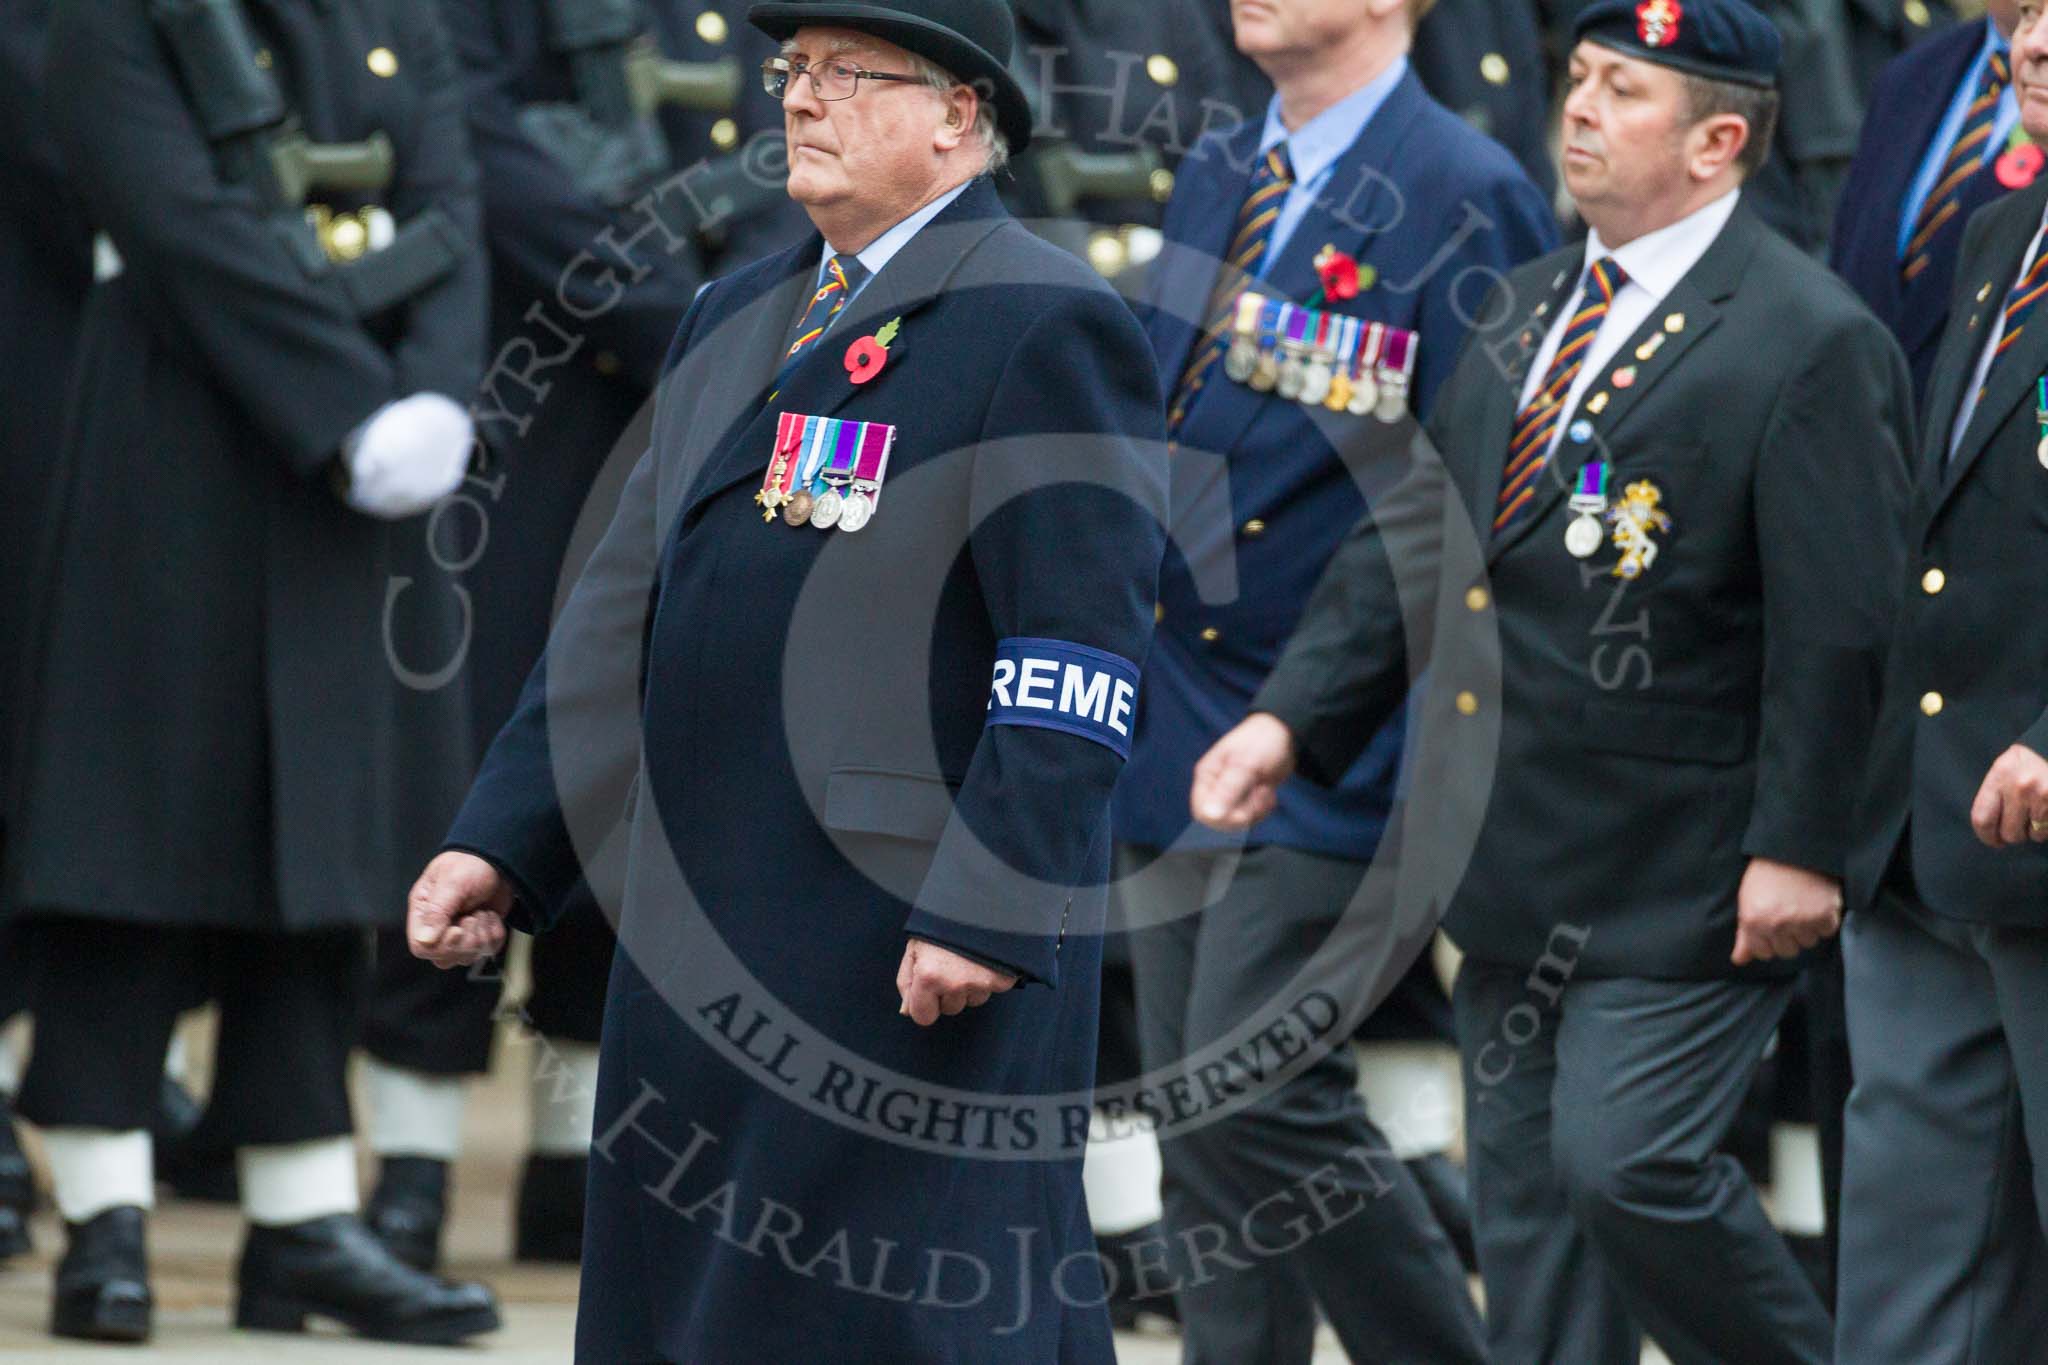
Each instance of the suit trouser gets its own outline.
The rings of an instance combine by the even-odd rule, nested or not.
[[[2040,1211],[2048,1208],[2048,929],[1992,927],[1938,919],[1896,872],[1872,906],[1849,915],[1844,927],[1850,1034],[1857,1075],[1848,1106],[1837,1347],[1843,1365],[1996,1365],[2040,1359],[2048,1336],[2048,1244],[2044,1244]]]
[[[348,1135],[353,1131],[345,1075],[369,953],[367,931],[346,929],[301,933],[272,933],[144,925],[52,917],[23,924],[36,965],[31,1002],[36,1032],[19,1102],[21,1114],[42,1126],[129,1130],[150,1128],[158,1117],[165,1052],[179,1014],[209,994],[220,1004],[213,1085],[196,1145],[203,1148],[297,1143]]]
[[[1832,1331],[1825,1308],[1764,1212],[1739,1161],[1719,1150],[1794,988],[1793,982],[1604,980],[1565,982],[1467,958],[1453,992],[1464,1064],[1468,1157],[1479,1257],[1487,1294],[1490,1359],[1497,1365],[1636,1365],[1646,1329],[1677,1365],[1764,1365],[1828,1361]]]
[[[1304,1071],[1229,1117],[1166,1138],[1161,1149],[1167,1246],[1186,1332],[1185,1365],[1301,1365],[1312,1353],[1316,1305],[1320,1305],[1352,1359],[1377,1365],[1445,1365],[1482,1360],[1479,1322],[1455,1253],[1413,1179],[1364,1112],[1347,1038]],[[1155,853],[1131,848],[1119,849],[1119,883],[1133,923],[1156,925],[1131,934],[1142,1050],[1148,1070],[1176,1067],[1189,1053],[1270,1010],[1338,921],[1366,873],[1364,864],[1274,846],[1232,853]],[[1224,1254],[1199,1263],[1185,1260],[1195,1245],[1214,1245]],[[1304,1219],[1310,1204],[1343,1210],[1340,1219]]]
[[[473,1075],[488,1072],[504,978],[502,957],[466,970],[442,970],[412,955],[402,930],[379,933],[375,972],[364,1021],[363,1044],[369,1054],[387,1064],[439,1076]],[[531,959],[532,989],[520,1012],[524,1022],[545,1038],[593,1045],[598,1043],[614,942],[611,928],[594,902],[578,902],[553,929],[534,938]]]

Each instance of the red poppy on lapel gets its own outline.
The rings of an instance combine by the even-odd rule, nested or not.
[[[880,374],[887,361],[890,345],[894,342],[901,325],[901,317],[892,320],[873,335],[859,338],[850,345],[844,357],[844,363],[852,383],[859,385],[865,384]]]
[[[1360,268],[1356,259],[1347,253],[1336,250],[1334,245],[1326,245],[1313,260],[1325,295],[1331,301],[1349,300],[1357,296],[1360,289]]]
[[[1998,158],[1994,167],[1994,173],[2000,185],[2009,190],[2024,188],[2035,180],[2048,160],[2048,155],[2039,147],[2029,142],[2023,142],[2011,147]]]

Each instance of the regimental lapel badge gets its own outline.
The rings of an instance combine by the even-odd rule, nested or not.
[[[763,507],[763,520],[772,522],[778,510],[787,525],[859,532],[875,515],[896,433],[894,425],[784,413],[779,416],[774,453],[755,501]]]
[[[1639,480],[1627,485],[1621,500],[1606,509],[1605,517],[1612,529],[1612,543],[1623,553],[1612,571],[1614,576],[1633,581],[1649,569],[1657,557],[1660,546],[1651,538],[1653,533],[1668,533],[1672,526],[1672,519],[1662,508],[1662,493],[1650,480]]]

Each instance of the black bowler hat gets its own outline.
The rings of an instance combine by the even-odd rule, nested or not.
[[[831,0],[784,0],[753,5],[747,19],[774,40],[783,41],[805,26],[841,27],[868,33],[932,61],[963,82],[977,86],[983,96],[994,100],[998,126],[1014,154],[1029,144],[1033,119],[1024,92],[1007,67],[1015,42],[1015,22],[1007,0],[921,0],[916,6],[881,3],[835,3]]]
[[[1773,22],[1745,0],[1601,0],[1582,11],[1575,25],[1575,37],[1700,77],[1768,88],[1776,86],[1783,44]]]

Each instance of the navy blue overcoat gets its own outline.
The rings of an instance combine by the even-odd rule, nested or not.
[[[580,1361],[1102,1362],[1114,1359],[1079,1178],[1094,1057],[1100,920],[1109,860],[1108,799],[1128,742],[1136,675],[1153,621],[1165,480],[1161,401],[1144,334],[1126,308],[1084,265],[1024,232],[982,180],[922,229],[792,368],[780,364],[821,258],[818,237],[711,286],[685,317],[658,398],[651,443],[449,839],[510,873],[525,916],[541,928],[581,869],[617,915],[621,944],[607,1008],[577,1352]],[[870,524],[855,534],[789,525],[755,501],[785,414],[893,425],[889,473]],[[895,978],[909,934],[1021,973],[1021,987],[928,1029],[899,1016]],[[881,371],[856,385],[844,358],[860,337],[890,340]]]

